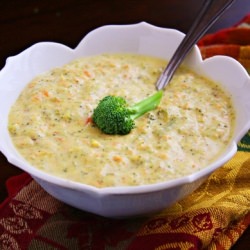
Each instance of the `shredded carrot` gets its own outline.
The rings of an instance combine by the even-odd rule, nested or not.
[[[119,163],[120,162],[122,162],[122,157],[118,155],[115,155],[113,158],[113,160]]]
[[[55,139],[60,142],[64,141],[64,138],[62,137],[56,137]]]
[[[129,69],[129,65],[127,64],[123,66],[123,69]]]
[[[47,90],[43,90],[42,92],[44,96],[49,97],[49,92]]]
[[[85,70],[82,72],[86,75],[84,76],[91,77],[91,75],[89,71]]]
[[[92,117],[88,117],[85,122],[85,126],[86,125],[90,123],[93,123],[93,121]]]

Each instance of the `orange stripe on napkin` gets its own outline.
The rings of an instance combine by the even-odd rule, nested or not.
[[[232,27],[224,29],[213,34],[208,34],[203,37],[198,43],[199,48],[200,48],[203,59],[213,56],[218,55],[224,55],[232,57],[237,60],[245,67],[248,72],[250,72],[250,14],[245,17],[239,23]]]

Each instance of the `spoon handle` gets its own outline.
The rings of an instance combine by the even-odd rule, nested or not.
[[[158,90],[162,89],[168,84],[172,77],[175,71],[182,62],[185,57],[191,49],[197,42],[205,33],[215,22],[224,12],[226,10],[230,7],[235,0],[204,0],[204,2],[198,15],[188,32],[176,50],[169,62],[167,66],[157,81],[156,86]]]

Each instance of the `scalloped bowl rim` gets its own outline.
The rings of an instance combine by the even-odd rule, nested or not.
[[[171,36],[176,45],[171,44],[172,48],[166,48],[169,58],[173,51],[173,47],[177,47],[178,42],[183,38],[184,34],[178,30],[158,27],[145,22],[141,22],[136,24],[120,25],[108,25],[97,28],[86,35],[74,49],[68,47],[59,43],[51,42],[40,42],[33,45],[17,55],[8,58],[4,67],[0,73],[0,97],[4,96],[3,92],[12,93],[16,96],[12,101],[7,101],[9,106],[11,105],[29,78],[31,79],[35,76],[56,66],[60,66],[80,56],[86,56],[106,52],[131,52],[129,46],[141,46],[130,40],[130,35],[138,36],[137,41],[139,44],[141,40],[146,40],[146,46],[142,45],[143,48],[136,48],[138,53],[144,54],[140,51],[149,51],[152,55],[161,56],[159,51],[156,47],[153,52],[150,52],[151,47],[154,42],[162,44],[159,37]],[[237,143],[250,128],[250,102],[243,92],[250,91],[250,79],[246,71],[240,63],[233,59],[225,56],[216,56],[203,61],[199,50],[196,45],[183,63],[192,64],[193,68],[197,69],[205,75],[214,70],[213,64],[217,65],[222,63],[234,70],[236,75],[241,79],[240,86],[246,90],[240,92],[244,96],[242,101],[238,102],[238,96],[235,97],[236,105],[240,105],[243,110],[239,119],[241,124],[236,129],[233,139],[225,152],[214,162],[200,171],[194,173],[180,178],[159,183],[137,186],[129,186],[98,188],[81,183],[68,180],[49,174],[37,169],[18,156],[19,155],[12,144],[7,131],[6,117],[8,112],[2,107],[5,102],[1,97],[0,104],[0,119],[6,121],[0,124],[0,151],[7,157],[8,161],[32,175],[33,177],[38,178],[46,182],[55,184],[59,186],[80,191],[83,190],[95,193],[99,195],[118,194],[129,194],[148,193],[186,184],[191,183],[205,176],[209,175],[215,170],[233,157],[237,150]],[[107,46],[106,42],[102,45],[99,44],[99,37],[105,37],[110,42],[109,33],[127,34],[128,41],[118,41],[116,37],[113,41],[122,43],[123,51],[118,51],[114,44],[110,45],[108,51],[104,51],[103,45]],[[19,72],[25,72],[25,76],[26,82],[16,90],[11,87],[6,85],[6,81],[13,82],[12,70]],[[43,64],[41,69],[39,64],[34,60],[39,56],[46,51],[55,50],[58,58],[54,59],[53,63]],[[25,62],[19,67],[21,62],[30,60],[34,63],[27,69]],[[204,71],[205,65],[209,64],[208,69]],[[153,37],[159,34],[158,38]],[[64,59],[66,54],[67,60]],[[220,81],[222,76],[217,80]],[[5,86],[3,83],[5,79]]]

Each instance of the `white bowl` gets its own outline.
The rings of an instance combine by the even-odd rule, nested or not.
[[[41,171],[32,166],[21,157],[13,145],[8,130],[8,114],[15,101],[26,84],[36,76],[55,67],[61,66],[76,58],[106,52],[129,52],[155,56],[169,59],[184,36],[184,34],[176,30],[156,27],[144,22],[131,25],[110,25],[99,28],[89,33],[74,50],[59,43],[45,42],[37,43],[16,56],[8,58],[5,66],[0,73],[0,150],[7,158],[9,162],[29,173],[48,193],[60,200],[77,208],[107,217],[122,217],[145,214],[159,211],[181,199],[196,189],[207,179],[209,175],[234,156],[237,150],[237,143],[250,128],[250,79],[245,69],[234,59],[223,56],[217,56],[203,61],[200,54],[198,47],[194,47],[184,62],[193,70],[218,82],[231,93],[236,111],[236,124],[233,137],[226,150],[217,160],[202,170],[181,178],[156,184],[128,187],[110,187],[102,189],[60,178]]]

